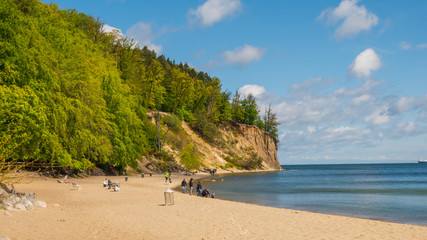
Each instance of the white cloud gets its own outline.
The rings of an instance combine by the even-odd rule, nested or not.
[[[400,97],[396,103],[395,106],[398,114],[400,114],[409,111],[411,107],[411,103],[415,100],[414,99],[413,97]]]
[[[111,26],[107,24],[105,24],[103,25],[101,30],[104,32],[108,33],[117,32],[121,34],[122,34],[122,31],[119,29]]]
[[[366,147],[373,147],[384,141],[395,139],[401,139],[408,136],[417,136],[427,132],[427,95],[423,98],[417,98],[409,96],[381,95],[385,86],[385,81],[373,81],[369,79],[355,87],[342,87],[335,91],[329,89],[338,87],[326,83],[328,79],[314,78],[294,85],[290,87],[290,91],[282,98],[267,92],[263,86],[257,85],[247,85],[241,88],[240,93],[253,93],[256,97],[258,106],[267,106],[271,104],[273,111],[277,115],[280,125],[279,141],[281,145],[278,151],[285,152],[286,157],[292,155],[297,157],[302,154],[310,154],[315,157],[321,152],[333,152],[351,145],[355,149],[362,149]],[[405,122],[399,122],[404,118]],[[357,152],[351,153],[357,156]]]
[[[115,39],[120,39],[124,38],[124,36],[121,30],[117,28],[107,25],[109,24],[105,24],[103,25],[101,30],[104,32],[112,35],[115,36]]]
[[[350,73],[355,75],[359,78],[366,77],[367,79],[370,75],[372,71],[378,70],[381,66],[381,62],[380,57],[376,54],[374,50],[370,48],[368,48],[362,52],[356,57],[354,61],[350,67]]]
[[[369,101],[372,98],[371,95],[367,94],[362,94],[364,95],[358,96],[353,98],[350,103],[357,106],[361,104],[362,103]]]
[[[405,41],[402,41],[400,44],[400,48],[403,50],[407,50],[411,49],[412,45],[411,47],[411,44]]]
[[[233,51],[225,51],[223,55],[225,58],[225,63],[232,64],[236,63],[243,66],[247,65],[253,61],[259,61],[265,52],[267,50],[263,48],[260,48],[248,45],[244,45],[244,47],[241,47],[237,48]]]
[[[265,88],[263,86],[255,85],[245,85],[239,89],[238,92],[243,96],[247,96],[250,94],[251,94],[255,97],[259,97],[266,92]]]
[[[162,47],[163,46],[154,44],[153,42],[155,39],[151,29],[151,25],[146,23],[140,22],[138,22],[132,26],[128,29],[126,35],[135,40],[139,45],[143,46],[147,46],[148,49],[153,50],[157,53],[161,53],[162,49]]]
[[[307,132],[310,133],[310,134],[315,132],[316,130],[316,126],[308,126],[307,128]]]
[[[364,118],[366,122],[368,122],[374,125],[382,125],[388,123],[391,119],[389,115],[388,114],[388,107],[386,106],[384,106],[379,109],[376,109],[371,115],[367,116]]]
[[[344,87],[340,88],[335,91],[334,92],[335,95],[340,96],[348,96],[355,97],[363,95],[368,94],[377,86],[384,83],[385,82],[384,80],[380,81],[376,81],[369,79],[367,79],[363,84],[363,85],[357,88],[351,89]]]
[[[368,31],[374,26],[378,25],[378,17],[374,14],[366,10],[365,5],[359,6],[357,4],[360,0],[344,0],[334,9],[328,9],[323,11],[317,18],[318,19],[328,18],[329,22],[336,24],[341,21],[341,25],[336,29],[335,33],[335,37],[339,39],[346,38],[353,38],[357,36],[361,31]]]
[[[419,44],[418,43],[417,48],[422,49],[426,49],[427,47],[427,43],[421,43],[423,44]]]
[[[334,83],[333,79],[324,79],[321,77],[317,77],[315,78],[311,78],[301,83],[296,83],[291,85],[291,88],[296,91],[301,91],[303,92],[320,88],[322,88],[330,86]]]
[[[414,122],[401,122],[397,124],[397,129],[398,131],[402,131],[406,133],[406,134],[410,134],[414,132],[416,130],[416,126]]]
[[[192,20],[199,22],[201,25],[206,27],[211,26],[227,17],[235,14],[241,10],[242,5],[240,0],[207,0],[203,5],[199,6],[196,10],[192,9],[189,11],[189,15],[194,19]]]

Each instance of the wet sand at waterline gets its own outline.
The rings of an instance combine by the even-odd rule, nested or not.
[[[179,185],[183,178],[189,180],[188,176],[174,175],[173,185],[165,185],[163,175],[144,176],[130,176],[128,181],[124,182],[124,177],[108,177],[114,182],[119,180],[121,187],[120,192],[114,192],[102,186],[103,177],[92,177],[81,179],[69,179],[82,186],[82,190],[73,190],[72,184],[61,184],[52,178],[32,178],[30,184],[21,184],[16,187],[21,192],[35,192],[38,199],[46,201],[48,208],[39,208],[29,211],[10,211],[7,215],[4,210],[0,210],[0,236],[6,236],[12,239],[152,239],[427,239],[427,226],[406,225],[381,221],[355,218],[260,206],[217,199],[202,198],[174,191],[174,205],[165,206],[164,191]]]

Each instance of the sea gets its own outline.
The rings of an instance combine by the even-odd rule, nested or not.
[[[266,206],[348,216],[372,219],[377,219],[392,222],[419,225],[427,225],[427,164],[412,163],[414,164],[353,164],[331,165],[283,165],[282,168],[287,170],[270,173],[257,173],[233,175],[219,175],[206,179],[203,183],[204,187],[210,188],[217,198]]]

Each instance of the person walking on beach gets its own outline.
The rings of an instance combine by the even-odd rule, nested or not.
[[[168,185],[169,181],[169,176],[168,172],[166,172],[164,173],[165,179],[165,184]]]
[[[186,190],[186,186],[187,184],[185,179],[184,178],[181,184],[182,188],[182,192],[185,193]]]
[[[189,182],[189,194],[191,197],[193,190],[194,186],[193,179],[192,177]]]
[[[201,181],[199,181],[196,187],[197,196],[201,196],[203,185],[202,187]]]

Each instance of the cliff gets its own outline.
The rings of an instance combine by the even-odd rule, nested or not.
[[[253,149],[262,159],[263,167],[266,169],[281,169],[280,164],[278,160],[277,153],[277,149],[275,141],[273,137],[269,133],[265,132],[257,127],[252,125],[240,124],[231,120],[225,127],[223,131],[225,135],[230,136],[230,131],[237,141],[235,147],[235,151],[241,154],[245,153],[238,150],[245,149]],[[237,134],[234,133],[237,132]]]
[[[178,131],[169,131],[163,146],[163,151],[172,156],[175,162],[183,167],[186,165],[182,158],[186,144],[194,147],[195,157],[199,159],[201,167],[213,169],[235,170],[246,169],[253,170],[257,169],[270,170],[277,170],[281,169],[278,159],[276,145],[273,137],[255,126],[242,124],[232,121],[227,122],[218,127],[218,138],[214,143],[210,143],[193,131],[185,121],[181,121],[182,128]],[[149,112],[148,116],[154,125],[153,115]],[[163,126],[163,132],[166,132],[166,126]],[[165,112],[160,115],[167,116]],[[158,163],[162,160],[154,160]]]

